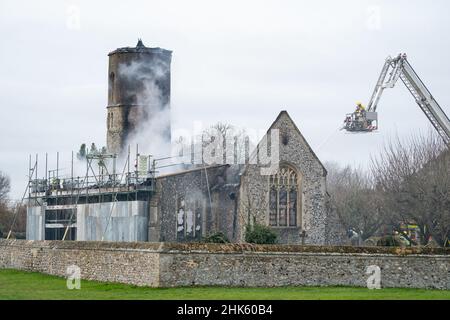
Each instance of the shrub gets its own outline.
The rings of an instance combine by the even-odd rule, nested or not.
[[[377,241],[377,246],[386,246],[390,247],[395,246],[401,246],[402,244],[400,240],[397,237],[390,235],[382,237]]]
[[[254,224],[253,227],[247,225],[247,229],[245,235],[245,241],[249,243],[262,244],[273,244],[277,242],[277,235],[270,227],[259,224]]]
[[[205,237],[203,237],[202,242],[209,243],[228,243],[230,242],[226,235],[224,233],[220,232],[216,232]]]

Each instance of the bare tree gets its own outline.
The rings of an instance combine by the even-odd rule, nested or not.
[[[14,236],[18,236],[26,232],[26,206],[19,202],[12,202],[8,200],[8,196],[10,189],[10,180],[8,176],[0,171],[0,237],[5,236],[8,232],[12,225],[14,220],[14,215],[16,218],[14,225]]]
[[[10,218],[10,214],[9,209],[6,204],[7,203],[1,202],[0,203],[0,238],[5,234],[7,233],[7,230],[11,224]]]
[[[380,156],[372,159],[372,170],[377,188],[381,193],[386,207],[389,211],[389,223],[395,228],[401,223],[407,224],[414,223],[418,225],[421,244],[427,245],[431,237],[441,246],[448,245],[450,233],[450,152],[437,135],[431,133],[425,136],[413,136],[406,141],[396,140],[387,144]]]
[[[2,202],[6,201],[7,196],[10,190],[10,180],[8,176],[2,172],[0,170],[0,202]]]
[[[14,208],[11,213],[17,215],[14,225],[13,231],[17,233],[23,233],[23,235],[26,231],[27,210],[27,206],[22,203],[17,202],[14,206]]]
[[[7,204],[7,197],[10,190],[10,181],[8,176],[0,171],[0,238],[4,234],[6,229],[9,228],[10,222],[10,211]]]
[[[331,199],[331,209],[335,210],[340,222],[348,231],[352,231],[356,233],[361,241],[368,239],[376,233],[384,223],[384,214],[383,201],[379,192],[372,187],[371,179],[369,175],[360,169],[352,169],[350,166],[342,167],[334,163],[325,164],[329,175],[327,176],[328,189]]]
[[[239,129],[230,124],[219,122],[204,130],[199,136],[195,137],[196,141],[190,142],[190,146],[187,137],[178,137],[175,141],[177,148],[179,157],[195,156],[196,158],[203,156],[204,148],[209,147],[214,151],[210,156],[215,157],[216,150],[223,153],[217,157],[220,158],[219,163],[240,164],[244,164],[247,149],[251,148],[247,145],[248,137],[244,129]]]
[[[26,206],[22,204],[18,203],[13,203],[9,205],[5,202],[0,204],[0,237],[7,235],[11,227],[13,227],[13,237],[24,237],[26,230]],[[15,215],[16,216],[15,221],[14,220]]]
[[[203,147],[213,144],[222,143],[222,146],[218,145],[217,144],[218,150],[223,150],[222,159],[223,157],[223,163],[227,163],[230,161],[234,164],[242,164],[245,162],[246,150],[250,148],[250,146],[246,144],[249,139],[245,130],[236,128],[235,126],[225,123],[219,122],[204,131],[202,135]],[[231,154],[233,157],[231,160]]]

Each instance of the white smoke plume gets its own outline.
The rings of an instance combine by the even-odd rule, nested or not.
[[[134,149],[138,145],[140,154],[151,155],[156,158],[167,156],[170,154],[170,124],[170,108],[169,101],[164,101],[163,94],[158,84],[166,76],[165,72],[169,70],[163,61],[156,60],[152,66],[139,62],[134,62],[128,65],[123,64],[119,66],[119,72],[122,77],[132,79],[134,83],[139,83],[141,86],[136,96],[136,102],[138,106],[131,108],[130,112],[128,116],[131,123],[137,123],[136,128],[131,128],[130,133],[125,142],[125,146],[129,145]]]

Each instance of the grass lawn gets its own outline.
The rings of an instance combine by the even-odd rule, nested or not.
[[[68,290],[66,286],[66,279],[37,273],[2,269],[0,273],[0,299],[98,299],[192,299],[196,300],[205,299],[217,299],[221,300],[230,299],[363,299],[443,299],[450,300],[450,290],[403,289],[389,288],[378,290],[370,290],[366,288],[348,287],[289,287],[267,288],[242,288],[220,287],[196,287],[162,288],[139,287],[128,285],[81,280],[81,290]]]

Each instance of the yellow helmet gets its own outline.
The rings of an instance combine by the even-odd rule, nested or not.
[[[362,106],[362,102],[359,101],[357,102],[356,103],[357,106]]]

